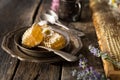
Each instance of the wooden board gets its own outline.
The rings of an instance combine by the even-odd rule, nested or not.
[[[99,42],[100,47],[103,52],[107,52],[110,56],[114,57],[114,60],[118,62],[120,61],[120,30],[119,32],[120,28],[120,23],[119,25],[120,19],[120,13],[119,13],[115,10],[112,8],[111,9],[109,5],[108,7],[107,1],[106,3],[105,0],[101,1],[91,0],[90,3],[91,8],[93,12],[93,21],[96,31]],[[115,68],[113,64],[105,60],[103,60],[105,73],[106,73],[107,77],[109,77],[113,80],[115,79],[118,80],[120,79],[120,71],[116,69]]]
[[[20,61],[17,59],[12,57],[6,53],[0,48],[0,80],[75,80],[77,79],[71,76],[71,71],[74,69],[79,69],[78,62],[72,63],[66,63],[68,62],[63,63],[45,64],[41,63],[25,62]],[[21,27],[28,26],[32,25],[32,23],[37,22],[39,22],[41,13],[50,8],[51,2],[51,0],[43,0],[41,5],[41,0],[0,0],[0,45],[2,40],[2,39],[5,34],[6,33],[14,29]],[[101,59],[95,57],[90,54],[87,48],[90,43],[97,44],[97,39],[94,27],[93,26],[90,12],[88,6],[88,4],[84,5],[85,6],[86,6],[82,14],[82,20],[77,22],[70,23],[66,23],[64,24],[70,25],[74,25],[74,28],[78,30],[78,31],[83,30],[86,35],[82,40],[84,45],[82,50],[79,52],[86,56],[89,60],[90,62],[88,63],[96,68],[96,69],[101,71],[102,72],[103,72],[102,63],[101,64]]]
[[[34,11],[40,1],[41,0],[32,1],[34,0],[20,0],[22,1],[16,0],[3,0],[1,1],[0,2],[0,44],[1,44],[3,36],[8,32],[14,29],[19,27],[31,25],[32,21],[32,17],[33,17],[35,11]],[[11,80],[14,76],[15,72],[17,68],[18,63],[19,61],[17,59],[13,58],[9,55],[6,53],[0,48],[0,80]]]

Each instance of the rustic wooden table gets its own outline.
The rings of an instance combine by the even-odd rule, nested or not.
[[[47,64],[43,63],[27,62],[21,61],[17,59],[12,57],[0,48],[0,80],[76,80],[76,78],[72,76],[71,75],[71,71],[79,68],[78,63],[78,61],[77,61],[73,63],[63,62],[59,63]],[[0,0],[0,45],[1,43],[3,38],[8,32],[21,27],[28,26],[32,25],[34,22],[38,22],[40,19],[41,12],[47,9],[51,2],[51,0],[10,0]],[[95,30],[93,26],[91,15],[91,12],[89,8],[89,4],[90,3],[86,2],[83,7],[82,15],[81,16],[81,20],[76,22],[66,23],[66,25],[73,24],[75,29],[82,31],[85,33],[85,36],[81,38],[83,43],[83,48],[77,53],[79,54],[83,54],[87,59],[88,57],[89,64],[95,68],[97,70],[101,72],[104,72],[101,60],[100,58],[97,58],[90,54],[88,50],[88,45],[91,44],[97,44],[97,39]]]

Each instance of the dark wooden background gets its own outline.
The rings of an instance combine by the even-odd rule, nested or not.
[[[41,63],[27,62],[21,61],[15,58],[13,58],[8,54],[0,48],[0,80],[76,80],[76,78],[72,77],[70,73],[71,73],[72,70],[80,68],[78,66],[78,62],[70,63],[66,62],[62,63],[58,63],[48,64]],[[23,27],[31,25],[35,22],[37,22],[40,20],[40,16],[43,11],[50,8],[48,7],[46,7],[51,5],[51,0],[11,0],[0,0],[0,43],[1,45],[2,39],[6,33],[13,30],[17,28]],[[91,15],[91,12],[89,8],[89,4],[88,2],[84,2],[83,11],[82,10],[81,20],[76,22],[66,23],[64,24],[68,25],[70,24],[74,25],[74,28],[78,30],[82,31],[86,34],[84,35],[86,36],[82,37],[83,47],[80,51],[79,54],[83,54],[89,60],[89,64],[99,71],[103,72],[103,68],[102,63],[100,59],[95,57],[90,54],[87,48],[89,44],[97,44],[97,39],[94,27],[93,26]]]

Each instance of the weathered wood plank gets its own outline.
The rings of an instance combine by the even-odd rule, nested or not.
[[[60,67],[61,65],[54,64],[50,64],[36,63],[21,62],[20,63],[18,67],[15,75],[13,80],[59,80],[60,76],[61,67]],[[35,17],[34,21],[35,20],[34,22],[36,22],[40,21],[40,16],[42,12],[45,12],[43,11],[47,9],[50,8],[46,6],[50,6],[51,0],[43,0],[41,5],[38,7],[38,11],[36,11],[36,16],[33,17]]]
[[[119,32],[120,28],[120,13],[117,12],[109,6],[108,5],[105,1],[106,0],[101,1],[91,0],[90,3],[91,8],[93,12],[93,20],[95,27],[98,39],[99,39],[99,44],[102,51],[107,52],[110,56],[114,57],[113,59],[118,62],[120,61],[120,30]],[[119,80],[120,78],[120,71],[115,69],[114,65],[111,63],[105,60],[103,60],[105,72],[107,76],[114,80],[114,79]]]
[[[32,21],[35,10],[37,6],[40,1],[41,0],[0,0],[0,44],[1,44],[3,36],[5,35],[5,33],[19,27],[27,26],[32,24]],[[13,77],[15,73],[15,71],[17,67],[16,64],[17,66],[17,62],[18,60],[13,58],[9,55],[6,53],[0,48],[0,80],[11,80]]]
[[[91,44],[95,45],[99,43],[97,43],[97,38],[95,30],[92,22],[92,18],[91,18],[92,16],[91,11],[89,7],[89,3],[87,2],[84,3],[83,1],[84,4],[83,9],[83,11],[81,17],[81,21],[77,22],[70,23],[74,25],[74,26],[77,30],[81,30],[86,34],[85,37],[82,38],[83,46],[83,48],[77,53],[80,54],[84,55],[89,62],[87,63],[89,64],[97,70],[102,73],[104,73],[104,72],[101,60],[100,58],[97,58],[91,54],[90,53],[88,50],[88,46]],[[80,70],[79,65],[79,61],[74,63],[68,64],[64,64],[62,70],[62,78],[60,79],[65,80],[70,80],[68,79],[73,80],[77,80],[77,78],[72,76],[71,72],[75,69],[78,70]]]
[[[15,75],[13,79],[14,80],[33,80],[37,77],[39,69],[40,69],[40,65],[38,63],[24,62],[20,62],[19,66],[18,67]]]
[[[60,77],[61,71],[61,64],[55,64],[57,63],[53,64],[41,64],[38,76],[36,80],[60,80],[60,79],[61,75]]]

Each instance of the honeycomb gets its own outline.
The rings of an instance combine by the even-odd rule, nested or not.
[[[35,23],[31,26],[33,27],[28,28],[24,33],[22,37],[22,42],[23,46],[25,46],[29,48],[31,48],[39,45],[54,49],[58,49],[57,50],[61,49],[65,46],[66,42],[65,37],[59,33],[57,32],[53,29],[51,29],[53,28],[45,24],[44,25],[40,25]]]
[[[43,39],[42,28],[38,25],[36,23],[31,26],[33,27],[28,28],[24,33],[22,37],[22,42],[23,46],[25,46],[29,48],[34,47],[41,43]]]

